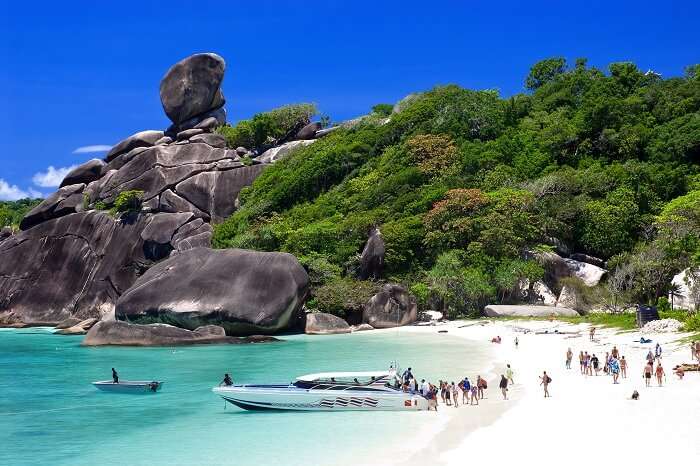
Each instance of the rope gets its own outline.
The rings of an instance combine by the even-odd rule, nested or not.
[[[81,409],[93,407],[112,407],[127,404],[125,399],[124,402],[114,403],[102,403],[90,405],[82,405],[50,409],[26,411],[12,412],[0,413],[0,416],[29,415],[63,411]],[[161,396],[161,397],[169,395],[179,395],[196,392],[201,392],[203,389],[195,389],[191,390],[174,392],[169,392]],[[142,401],[148,398],[146,396],[138,399],[129,400],[129,403],[136,401]]]

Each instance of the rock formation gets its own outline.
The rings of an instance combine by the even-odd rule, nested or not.
[[[352,330],[346,321],[341,318],[331,314],[323,313],[310,313],[306,315],[305,334],[321,335],[334,334],[350,333]],[[358,330],[365,330],[364,328]]]
[[[367,323],[376,328],[388,328],[405,325],[415,322],[417,318],[417,304],[415,299],[403,286],[394,284],[386,284],[379,293],[373,296],[365,306],[363,312],[363,323]]]
[[[361,279],[376,278],[380,278],[383,270],[385,251],[385,244],[380,231],[378,228],[373,228],[361,254],[359,276]]]
[[[237,249],[219,250],[197,248],[176,254],[152,267],[142,276],[119,299],[116,306],[116,318],[138,324],[165,323],[192,330],[203,325],[214,324],[223,327],[228,335],[249,335],[255,333],[274,333],[287,328],[291,318],[302,305],[308,291],[308,275],[293,255],[282,253],[249,251]]]
[[[530,305],[489,305],[484,308],[484,313],[490,317],[538,317],[561,316],[578,316],[579,314],[574,310],[566,307],[558,306]]]
[[[83,346],[123,345],[134,346],[168,346],[198,344],[220,344],[224,343],[233,344],[266,342],[277,341],[274,337],[264,336],[252,336],[244,338],[227,337],[223,328],[212,325],[197,328],[193,331],[180,328],[165,324],[141,325],[136,325],[118,321],[101,321],[90,329],[82,343]]]

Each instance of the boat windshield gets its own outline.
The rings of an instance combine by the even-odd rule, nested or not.
[[[388,385],[388,378],[384,376],[376,377],[372,376],[364,377],[360,376],[354,377],[327,377],[317,378],[313,380],[301,379],[297,379],[292,385],[302,388],[328,389],[332,387],[348,388],[351,387],[360,387],[381,386]]]

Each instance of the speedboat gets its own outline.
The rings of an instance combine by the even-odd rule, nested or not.
[[[246,410],[282,410],[331,411],[348,410],[352,411],[369,410],[428,410],[428,400],[418,393],[404,392],[401,388],[400,379],[393,368],[388,371],[366,372],[332,372],[304,375],[296,378],[293,383],[277,385],[236,385],[215,387],[212,391],[229,403]]]
[[[98,381],[91,384],[101,391],[120,393],[155,393],[160,390],[164,382],[160,381],[121,381],[117,383],[111,380],[106,381]]]

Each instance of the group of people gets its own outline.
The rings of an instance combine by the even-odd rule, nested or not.
[[[586,351],[580,351],[579,356],[580,373],[585,376],[599,375],[601,369],[604,374],[612,376],[614,385],[619,383],[619,377],[626,378],[627,376],[628,363],[624,355],[621,356],[617,347],[613,346],[612,350],[606,353],[602,362],[595,353],[590,354]],[[573,354],[572,348],[568,348],[566,354],[566,368],[571,369]]]
[[[472,381],[465,377],[457,382],[451,382],[440,380],[437,384],[433,384],[421,378],[420,385],[412,372],[410,367],[401,376],[403,392],[421,395],[428,400],[428,409],[438,411],[438,400],[446,406],[459,407],[460,403],[464,405],[478,405],[480,399],[484,398],[485,391],[488,387],[487,381],[479,375]],[[501,377],[499,384],[503,397],[507,399],[508,386],[513,383],[513,371],[508,363],[505,373]]]

